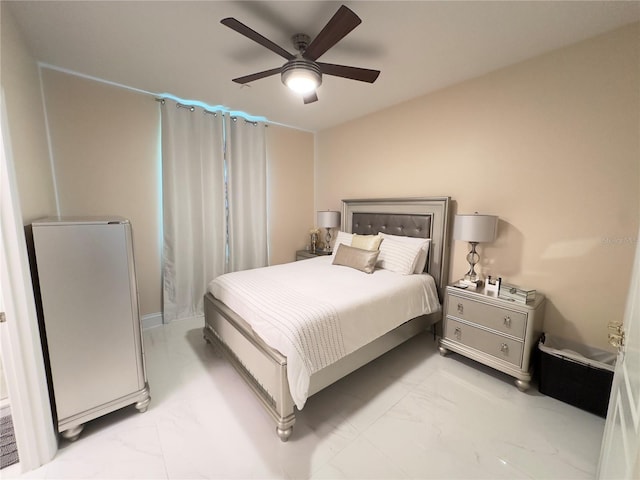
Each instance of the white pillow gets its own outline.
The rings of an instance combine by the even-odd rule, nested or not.
[[[418,274],[423,273],[427,262],[431,239],[418,238],[414,237],[402,236],[386,234],[382,232],[378,234],[384,238],[389,238],[408,243],[414,245],[420,245],[421,248],[420,253],[415,266],[414,273]]]
[[[378,267],[405,275],[413,274],[416,268],[416,264],[423,245],[400,241],[392,237],[394,236],[389,236],[384,239],[380,246],[380,253],[378,259]]]
[[[332,255],[335,256],[336,253],[340,244],[344,244],[348,246],[351,246],[352,238],[353,238],[353,234],[341,231],[339,231],[336,237],[336,239],[334,243]]]
[[[415,268],[414,273],[419,274],[423,273],[427,264],[430,245],[430,239],[427,239],[427,241],[423,243],[417,260]]]

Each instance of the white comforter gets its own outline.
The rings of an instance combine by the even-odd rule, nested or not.
[[[310,380],[312,374],[372,341],[408,320],[440,309],[434,279],[428,275],[402,275],[378,268],[372,275],[348,267],[333,265],[331,255],[280,265],[226,274],[215,279],[209,285],[210,292],[243,318],[264,341],[287,357],[287,371],[291,395],[298,409],[302,409],[307,399]]]

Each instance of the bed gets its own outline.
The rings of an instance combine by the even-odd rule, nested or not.
[[[398,275],[376,270],[372,276],[344,267],[331,266],[334,257],[320,257],[284,265],[225,275],[211,282],[205,298],[205,340],[219,348],[257,396],[276,424],[276,431],[281,441],[287,441],[293,432],[296,408],[301,409],[307,398],[435,324],[441,319],[442,311],[440,304],[448,278],[449,222],[449,197],[425,197],[404,199],[363,199],[343,201],[341,231],[362,235],[389,234],[430,240],[424,271],[427,275]],[[321,299],[327,296],[329,302],[320,302],[314,309],[329,312],[326,322],[330,331],[323,336],[340,339],[328,341],[326,348],[308,347],[317,352],[312,363],[305,362],[306,356],[297,352],[305,340],[289,348],[277,343],[280,333],[272,331],[271,325],[256,323],[256,315],[261,314],[276,322],[298,310],[311,317],[317,312],[308,305],[305,289],[322,289]],[[365,332],[357,315],[341,310],[334,317],[332,307],[341,303],[340,298],[331,298],[332,291],[355,284],[357,275],[369,282],[362,290],[372,294],[357,310],[361,318],[372,319]],[[392,301],[387,299],[377,306],[373,303],[384,288],[393,291],[397,286],[399,290],[407,288],[434,292],[415,304],[416,311],[404,304],[400,311],[389,310]],[[287,278],[302,278],[305,271],[314,268],[329,275],[322,285],[298,283],[293,293],[282,287]],[[231,288],[243,284],[250,295],[244,299]],[[364,332],[364,338],[352,339],[350,331]],[[341,267],[345,277],[332,277]],[[383,313],[379,319],[374,318],[374,311]],[[413,311],[426,313],[412,315]]]

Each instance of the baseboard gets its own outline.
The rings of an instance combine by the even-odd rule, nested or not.
[[[144,330],[163,325],[163,317],[162,313],[156,313],[152,314],[143,315],[141,318],[142,329]]]

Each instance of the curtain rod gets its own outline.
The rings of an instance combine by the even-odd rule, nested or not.
[[[224,110],[214,111],[210,111],[203,107],[199,107],[203,109],[203,113],[215,116],[217,116],[219,112],[224,118],[225,113],[229,113],[231,119],[235,122],[237,121],[238,117],[233,115],[229,112],[225,112]],[[176,108],[183,108],[187,109],[191,112],[194,112],[197,106],[193,105],[183,104],[177,101],[176,102]],[[247,119],[243,118],[244,122],[256,126],[260,123],[264,123],[265,127],[269,126],[267,122],[261,122]],[[166,98],[155,98],[155,101],[165,104]]]
[[[37,65],[39,69],[48,69],[85,79],[127,90],[137,93],[152,96],[158,101],[165,100],[162,98],[156,98],[162,93],[156,92],[152,92],[132,87],[122,84],[92,76],[68,69],[49,64],[38,60]],[[263,122],[265,126],[274,125],[306,132],[313,133],[313,131],[300,128],[295,126],[269,120],[267,118],[263,118],[255,121],[259,122]]]

